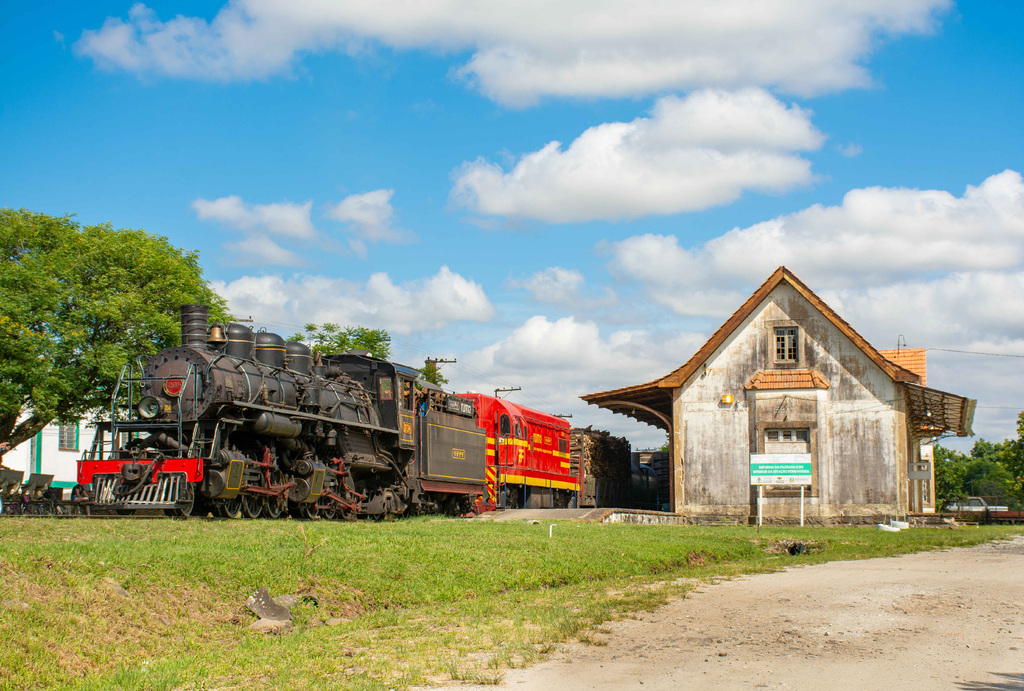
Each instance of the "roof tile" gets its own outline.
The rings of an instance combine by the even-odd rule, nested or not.
[[[803,389],[826,389],[831,386],[820,373],[810,370],[761,370],[754,374],[744,387],[749,390]]]
[[[892,350],[879,350],[878,352],[885,358],[891,362],[920,376],[920,385],[926,386],[926,348],[903,348]]]

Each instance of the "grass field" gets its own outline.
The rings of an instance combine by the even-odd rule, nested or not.
[[[549,524],[417,519],[386,523],[335,523],[284,521],[76,520],[0,518],[0,689],[396,689],[457,679],[496,681],[504,668],[536,661],[562,640],[587,638],[602,623],[630,612],[653,608],[691,588],[695,581],[775,570],[785,565],[892,555],[941,547],[967,545],[1022,531],[1018,528],[982,527],[890,533],[854,528],[753,528],[602,525],[558,521],[549,539]],[[247,597],[264,584],[274,596],[293,594],[307,598],[293,608],[295,629],[279,637],[253,633],[247,628],[256,618],[243,606]],[[795,557],[771,547],[786,539],[809,541],[816,549]]]

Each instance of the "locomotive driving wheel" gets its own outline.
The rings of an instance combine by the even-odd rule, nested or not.
[[[264,504],[263,496],[247,494],[240,495],[241,503],[241,512],[246,518],[255,519],[260,517]]]
[[[268,518],[275,519],[279,518],[284,513],[288,506],[288,501],[286,492],[275,495],[265,495],[263,512]],[[279,487],[284,484],[284,479],[280,471],[276,470],[271,470],[267,479],[269,483],[268,489]]]
[[[220,515],[225,518],[235,520],[242,518],[242,497],[239,496],[232,499],[225,500],[220,504],[219,511]]]
[[[277,496],[267,496],[264,501],[264,511],[268,518],[273,519],[277,519],[282,515],[286,501],[285,497]]]

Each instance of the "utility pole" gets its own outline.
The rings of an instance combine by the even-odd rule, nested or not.
[[[436,367],[437,365],[444,364],[452,364],[457,363],[457,359],[445,359],[428,357],[425,361],[426,365],[428,366],[432,365]]]
[[[494,394],[496,398],[500,398],[499,393],[504,393],[509,392],[520,391],[522,387],[512,387],[508,388],[496,388]]]
[[[573,415],[571,414],[553,414],[554,417],[556,417],[564,419],[569,419],[573,417]]]

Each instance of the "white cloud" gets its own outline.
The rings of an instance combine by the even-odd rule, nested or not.
[[[350,246],[357,255],[366,258],[367,242],[403,243],[415,241],[415,235],[394,225],[394,210],[390,202],[395,191],[388,189],[381,189],[364,193],[351,195],[336,204],[328,205],[325,213],[328,218],[347,224],[349,230],[354,236],[349,242]]]
[[[283,248],[266,235],[259,234],[238,242],[227,242],[222,245],[224,251],[223,258],[224,263],[230,265],[263,265],[286,266],[304,266],[306,262],[301,256],[294,252]]]
[[[316,230],[311,220],[312,200],[299,204],[288,202],[268,204],[250,204],[243,201],[240,197],[234,195],[211,200],[197,199],[191,204],[200,220],[213,220],[236,229],[251,231],[257,231],[280,236],[307,240],[316,237]]]
[[[653,380],[681,364],[680,357],[688,357],[707,339],[704,334],[681,333],[666,337],[639,330],[621,330],[602,335],[597,323],[567,317],[553,321],[540,315],[530,318],[504,338],[485,347],[458,356],[458,363],[445,369],[454,390],[474,390],[491,394],[498,386],[521,386],[523,391],[509,394],[509,398],[529,407],[554,413],[573,414],[572,424],[584,426],[593,423],[629,436],[639,444],[661,444],[665,436],[660,431],[643,427],[626,418],[605,413],[578,400],[580,395]]]
[[[676,237],[646,234],[603,246],[612,254],[610,269],[618,279],[645,285],[653,298],[682,315],[719,313],[723,305],[732,304],[744,292],[736,287],[756,285],[782,264],[819,290],[892,285],[910,279],[932,280],[936,274],[979,271],[1002,272],[1018,270],[1024,265],[1024,182],[1018,172],[1008,170],[968,187],[961,198],[942,190],[871,188],[849,191],[840,206],[816,206],[741,229],[734,229],[698,248],[682,248]]]
[[[585,280],[582,273],[576,270],[559,267],[550,267],[521,280],[512,281],[511,286],[523,288],[530,292],[535,301],[554,304],[570,304],[579,299],[579,290]]]
[[[1006,342],[1024,342],[1024,266],[1012,271],[1005,272],[983,271],[965,271],[948,274],[933,279],[921,278],[865,288],[847,288],[815,291],[829,304],[855,324],[865,324],[870,334],[892,342],[882,347],[895,347],[896,335],[911,331],[917,340],[929,344],[946,342],[965,344],[968,349],[979,349],[988,352],[1018,352],[1024,355],[1024,348],[1005,350],[997,343]]]
[[[745,190],[780,192],[811,182],[810,162],[793,152],[819,148],[825,137],[810,123],[810,113],[796,106],[787,107],[762,89],[748,89],[736,92],[701,90],[684,98],[662,97],[649,115],[630,122],[606,123],[586,130],[566,150],[556,141],[521,157],[509,173],[484,159],[467,163],[455,172],[452,199],[480,214],[566,222],[627,218],[697,210],[734,201]]]
[[[359,0],[232,0],[211,20],[181,15],[162,22],[153,10],[138,2],[129,9],[127,21],[112,16],[97,30],[86,30],[74,48],[104,67],[208,80],[259,79],[290,71],[303,53],[334,49],[356,55],[376,43],[400,49],[426,48],[444,51],[472,51],[470,59],[457,72],[495,101],[522,107],[543,96],[619,97],[712,86],[735,88],[757,85],[781,88],[789,93],[812,94],[868,85],[871,80],[861,64],[881,38],[930,32],[937,25],[937,17],[952,5],[952,0],[821,0],[812,3],[793,0],[692,0],[662,1],[525,0],[515,3],[473,3],[433,0],[406,3]]]
[[[256,320],[268,324],[300,325],[309,322],[330,322],[386,329],[396,334],[435,330],[457,321],[485,322],[493,316],[494,309],[480,285],[443,266],[434,276],[396,285],[386,273],[374,273],[364,285],[349,280],[301,274],[291,278],[279,276],[248,276],[229,282],[213,282],[214,289],[227,300],[231,311],[236,314],[252,315]]]

